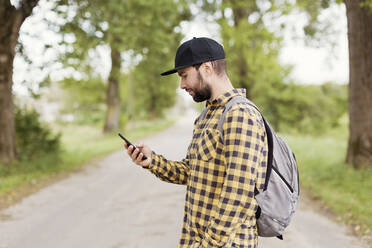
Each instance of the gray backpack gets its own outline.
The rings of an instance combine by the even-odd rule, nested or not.
[[[264,237],[277,237],[282,240],[282,234],[285,228],[289,225],[291,218],[295,211],[297,205],[299,194],[299,174],[295,156],[286,142],[281,139],[274,131],[262,116],[264,122],[267,135],[268,145],[269,151],[264,191],[260,193],[256,188],[255,191],[255,199],[257,200],[259,207],[256,213],[258,231],[258,235]],[[244,97],[238,96],[233,98],[227,103],[223,112],[219,120],[218,127],[223,141],[223,128],[224,118],[227,112],[234,104],[241,103],[247,103],[255,108],[260,112],[258,108],[250,101]],[[201,114],[201,118],[204,118],[206,110]]]

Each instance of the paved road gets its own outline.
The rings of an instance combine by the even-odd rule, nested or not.
[[[124,151],[119,151],[89,166],[82,171],[52,185],[26,198],[18,204],[0,212],[0,248],[80,248],[84,247],[95,248],[172,248],[177,246],[183,212],[185,187],[162,182],[146,171],[132,164]],[[347,235],[346,230],[342,225],[333,223],[326,218],[312,211],[301,203],[291,226],[285,234],[285,240],[281,241],[273,238],[267,239],[260,239],[260,247],[312,248],[335,247],[340,248],[363,247],[355,238]],[[194,116],[186,116],[174,126],[167,130],[144,140],[155,151],[175,160],[183,158],[192,133],[192,125]]]

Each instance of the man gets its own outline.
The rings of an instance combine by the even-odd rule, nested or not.
[[[223,141],[220,135],[217,124],[227,102],[235,96],[241,95],[245,96],[245,89],[234,89],[226,72],[224,48],[214,40],[207,38],[194,38],[185,42],[178,48],[175,59],[175,68],[160,75],[166,75],[177,72],[181,79],[181,88],[187,91],[196,102],[206,101],[207,112],[204,118],[198,117],[195,122],[192,140],[187,152],[186,158],[181,161],[170,161],[152,151],[145,145],[138,145],[137,149],[133,151],[133,146],[125,147],[135,163],[149,170],[162,180],[173,183],[187,185],[184,219],[179,247],[233,247],[250,248],[257,247],[257,231],[255,215],[257,208],[257,203],[254,197],[255,189],[261,192],[264,186],[268,148],[264,124],[261,115],[256,109],[245,103],[235,104],[226,114],[223,126]],[[142,161],[143,155],[147,155],[147,159]]]

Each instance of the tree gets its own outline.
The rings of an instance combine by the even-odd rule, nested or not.
[[[15,141],[14,109],[12,96],[13,76],[13,63],[20,30],[21,27],[26,18],[31,15],[33,9],[37,4],[39,0],[28,0],[18,1],[18,7],[12,5],[9,0],[1,0],[0,5],[0,84],[0,161],[8,165],[17,158],[17,153]]]
[[[119,97],[120,73],[123,62],[123,56],[124,52],[131,52],[134,56],[139,55],[144,57],[149,50],[156,49],[164,49],[165,45],[172,47],[174,43],[179,43],[180,35],[174,32],[174,28],[178,26],[180,22],[189,16],[187,6],[181,1],[176,2],[172,0],[151,1],[145,0],[131,0],[125,1],[117,0],[108,2],[95,0],[57,0],[56,10],[67,22],[61,26],[61,32],[68,38],[73,37],[74,41],[66,41],[65,44],[72,49],[65,54],[65,66],[72,66],[77,70],[81,70],[81,64],[88,63],[87,59],[90,52],[99,46],[104,45],[109,47],[111,51],[111,71],[108,79],[107,92],[107,110],[104,131],[108,132],[118,128],[120,116],[120,95]]]
[[[348,30],[349,52],[349,77],[350,81],[349,88],[349,112],[350,124],[349,129],[350,131],[346,161],[355,167],[364,166],[372,167],[372,75],[371,71],[372,65],[372,1],[356,0],[344,0],[347,10]],[[369,4],[370,8],[365,5]]]
[[[344,3],[346,8],[347,24],[348,28],[349,66],[349,133],[348,148],[346,158],[346,162],[356,168],[364,166],[372,167],[372,76],[371,72],[372,64],[372,0],[319,0],[315,1],[311,0],[299,0],[298,3],[311,17],[309,25],[307,26],[308,34],[313,35],[318,31],[317,26],[317,17],[321,9],[328,8],[331,4],[338,3]]]

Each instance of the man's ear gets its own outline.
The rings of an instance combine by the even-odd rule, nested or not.
[[[208,77],[212,75],[214,71],[213,66],[212,68],[212,63],[210,62],[204,62],[201,66],[200,68],[203,74],[205,74],[202,76],[206,76]]]

